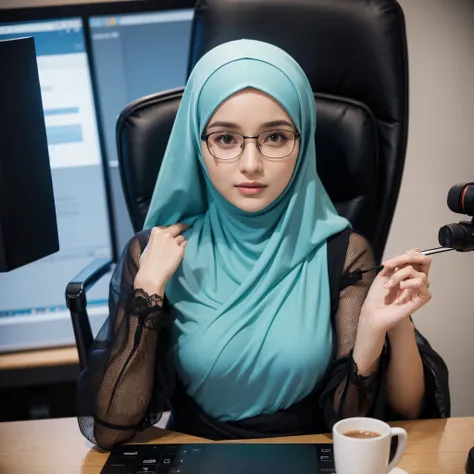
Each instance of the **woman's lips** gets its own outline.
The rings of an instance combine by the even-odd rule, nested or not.
[[[255,195],[263,191],[266,187],[267,186],[261,183],[242,183],[236,186],[239,192],[244,195]]]

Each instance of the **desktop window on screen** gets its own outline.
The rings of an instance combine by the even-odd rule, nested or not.
[[[101,154],[88,60],[86,51],[82,21],[78,17],[58,20],[10,24],[0,24],[0,40],[29,36],[34,36],[42,97],[57,214],[60,252],[6,274],[0,274],[0,350],[5,350],[73,343],[74,339],[68,311],[66,310],[64,292],[68,281],[96,257],[112,257],[111,235],[106,200],[106,194]],[[95,326],[95,331],[105,317],[108,292],[108,281],[105,277],[87,294],[92,316],[99,316]]]
[[[95,76],[98,92],[101,124],[104,136],[106,153],[109,166],[113,210],[117,234],[117,246],[120,251],[134,233],[131,225],[123,194],[118,167],[115,137],[115,126],[118,115],[129,102],[147,95],[184,86],[186,80],[187,64],[193,12],[191,9],[176,10],[111,16],[93,17],[89,19]]]

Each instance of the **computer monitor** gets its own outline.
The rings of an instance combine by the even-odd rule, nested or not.
[[[147,12],[109,16],[94,16],[89,19],[95,82],[97,87],[100,117],[109,169],[113,209],[118,249],[122,249],[133,233],[123,194],[118,167],[115,137],[115,128],[117,117],[125,106],[133,100],[157,92],[184,86],[186,79],[189,46],[193,13],[193,9],[184,9],[156,12]]]
[[[0,351],[75,343],[69,313],[66,308],[64,295],[67,282],[96,257],[112,258],[112,243],[101,152],[88,58],[86,51],[83,24],[79,17],[72,18],[16,23],[0,24],[0,40],[29,36],[34,36],[46,127],[58,224],[60,252],[6,274],[0,274]],[[102,323],[107,313],[108,280],[105,276],[88,294],[91,321],[95,332]]]

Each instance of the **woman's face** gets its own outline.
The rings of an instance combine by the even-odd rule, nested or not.
[[[299,140],[293,141],[294,136],[291,132],[298,132],[289,116],[280,104],[268,95],[254,89],[246,89],[231,96],[218,107],[209,121],[203,135],[213,134],[208,139],[209,148],[203,139],[201,143],[204,160],[211,181],[220,194],[233,205],[246,212],[257,212],[271,204],[285,189],[291,179],[297,160],[299,149]],[[246,139],[243,153],[237,158],[241,151],[240,146],[242,139],[235,131],[245,136],[259,136],[260,149],[271,158],[262,155],[257,148],[257,139]]]

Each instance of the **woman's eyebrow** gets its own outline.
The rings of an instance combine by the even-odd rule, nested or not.
[[[208,129],[213,128],[217,128],[234,129],[238,129],[240,128],[238,124],[230,122],[218,121],[214,122],[213,122],[207,127]]]
[[[277,120],[273,121],[267,122],[261,125],[262,128],[269,128],[281,126],[287,126],[293,128],[294,128],[294,125],[290,122],[286,120]]]
[[[236,123],[220,121],[216,121],[211,123],[207,128],[209,129],[213,128],[236,129],[240,129],[240,126]],[[262,129],[266,129],[279,126],[286,126],[294,128],[294,125],[290,122],[286,120],[276,120],[274,121],[266,122],[259,127]]]

